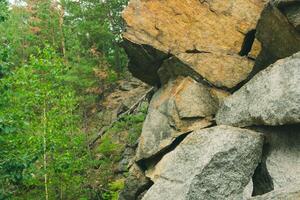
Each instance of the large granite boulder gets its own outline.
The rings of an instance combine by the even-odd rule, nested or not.
[[[298,185],[289,184],[283,188],[276,190],[273,191],[263,195],[253,197],[248,200],[299,200],[300,198],[300,186]]]
[[[261,42],[262,46],[262,50],[256,61],[255,68],[253,74],[275,62],[280,59],[290,56],[296,52],[300,51],[300,0],[271,0],[269,4],[265,7],[260,18],[258,22],[256,35],[257,39]]]
[[[254,129],[263,133],[266,137],[265,144],[265,148],[262,160],[261,167],[256,170],[253,178],[254,186],[254,195],[258,195],[263,194],[272,190],[277,190],[286,186],[290,184],[296,185],[300,185],[300,125],[288,125],[290,126],[276,127],[262,127]]]
[[[250,180],[257,165],[260,161],[263,143],[263,138],[261,134],[253,131],[226,126],[216,126],[216,127],[205,129],[195,131],[186,137],[183,141],[175,150],[164,156],[160,162],[151,170],[146,173],[155,183],[144,196],[143,200],[180,200],[193,199],[202,200],[242,199],[244,191]]]
[[[126,42],[125,48],[131,61],[129,68],[135,76],[148,83],[155,85],[159,84],[157,72],[164,60],[168,58],[171,54],[187,65],[204,79],[219,87],[233,88],[239,83],[247,78],[253,67],[253,59],[248,59],[247,55],[251,50],[255,35],[256,24],[264,5],[265,0],[254,0],[250,1],[238,0],[224,0],[220,1],[212,0],[207,1],[201,0],[131,0],[123,15],[126,26],[126,31],[123,35]],[[155,55],[150,53],[155,51]],[[260,46],[254,45],[255,48]]]
[[[269,125],[273,126],[278,125],[291,124],[300,123],[300,92],[299,88],[300,82],[300,52],[290,57],[278,61],[259,73],[251,80],[239,90],[225,100],[216,117],[217,124],[224,124],[242,127],[254,125]]]
[[[171,80],[156,92],[153,97],[150,104],[148,114],[144,123],[143,128],[138,147],[136,156],[136,160],[146,159],[151,157],[168,147],[177,137],[193,130],[203,128],[212,125],[212,118],[218,110],[219,105],[223,98],[224,92],[209,87],[197,82],[189,77],[178,77],[177,79]]]

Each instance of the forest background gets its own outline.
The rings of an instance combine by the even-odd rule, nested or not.
[[[86,128],[86,121],[107,90],[119,80],[127,76],[126,68],[127,58],[120,45],[122,28],[121,12],[128,0],[23,0],[12,2],[0,0],[0,199],[117,199],[118,193],[123,187],[123,180],[114,180],[109,169],[113,160],[118,158],[114,154],[119,148],[106,138],[96,150],[91,150],[88,146],[88,142],[98,131]],[[144,116],[130,116],[113,130],[141,122]],[[102,153],[101,159],[94,159],[98,152]],[[95,176],[94,169],[101,171]],[[98,185],[93,184],[97,178]]]

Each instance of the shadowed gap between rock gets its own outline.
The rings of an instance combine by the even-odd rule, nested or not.
[[[241,50],[239,53],[240,56],[247,56],[251,50],[255,39],[256,30],[252,30],[250,31],[246,34],[242,45]]]
[[[269,144],[264,144],[263,149],[262,161],[256,168],[252,178],[253,182],[253,189],[252,196],[262,195],[271,191],[274,190],[274,187],[272,179],[267,169],[266,163],[266,159],[269,153],[269,148],[270,150]]]
[[[198,53],[212,53],[208,51],[199,50],[197,49],[193,49],[191,50],[186,50],[185,53],[197,54]]]
[[[137,165],[144,171],[145,171],[151,167],[151,166],[155,166],[162,158],[163,156],[172,151],[189,135],[192,131],[185,133],[177,137],[171,144],[160,151],[156,154],[148,158],[137,161]]]
[[[124,39],[124,40],[121,44],[121,45],[124,49],[129,59],[128,68],[129,70],[133,75],[135,77],[150,85],[160,87],[160,81],[157,72],[160,67],[164,61],[172,56],[168,53],[165,53],[149,45],[143,44],[138,44],[128,40]]]
[[[148,183],[142,187],[138,189],[135,195],[135,198],[136,200],[139,199],[140,195],[141,195],[145,192],[151,188],[154,183],[150,178],[146,178],[148,179]]]

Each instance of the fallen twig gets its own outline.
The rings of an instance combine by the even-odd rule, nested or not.
[[[147,97],[150,94],[154,91],[154,87],[152,87],[137,101],[126,111],[119,115],[116,119],[112,121],[110,125],[102,128],[95,138],[90,142],[89,143],[89,148],[92,148],[98,140],[102,138],[102,137],[109,129],[113,127],[115,123],[122,119],[124,116],[132,114],[139,106]]]

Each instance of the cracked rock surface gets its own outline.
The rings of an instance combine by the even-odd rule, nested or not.
[[[300,52],[290,57],[278,61],[259,73],[240,89],[231,96],[225,99],[224,103],[218,112],[216,118],[217,124],[223,124],[241,127],[256,125],[269,125],[274,126],[279,125],[300,123],[300,92],[299,88],[300,82]]]
[[[196,129],[204,128],[212,124],[212,116],[216,113],[223,95],[224,93],[213,88],[208,87],[196,81],[189,77],[179,77],[176,79],[170,81],[156,92],[151,101],[149,108],[148,114],[144,123],[136,156],[137,160],[148,158],[153,156],[171,144],[178,136]]]
[[[143,200],[172,200],[201,199],[205,200],[226,199],[242,199],[243,193],[251,178],[256,167],[260,160],[261,156],[263,141],[262,135],[254,131],[226,126],[216,126],[216,127],[205,129],[195,131],[186,137],[180,145],[175,150],[164,156],[160,162],[148,174],[154,182],[154,184],[145,195]]]
[[[290,126],[274,127],[261,127],[254,129],[264,134],[266,138],[265,145],[262,162],[262,167],[258,170],[256,170],[254,178],[255,187],[254,188],[255,193],[260,194],[264,193],[269,192],[268,188],[276,190],[283,188],[291,183],[295,185],[300,185],[300,125],[288,125]]]
[[[171,54],[179,58],[182,62],[187,64],[204,78],[217,87],[222,87],[231,88],[247,78],[252,69],[254,62],[246,57],[250,50],[253,42],[256,24],[266,0],[253,0],[249,1],[239,0],[231,0],[221,1],[211,0],[207,1],[203,0],[132,0],[123,13],[123,17],[126,25],[126,31],[122,36],[128,41],[135,44],[144,45],[148,45],[166,54]],[[135,72],[134,75],[143,80],[147,80],[146,76],[157,77],[156,71],[158,70],[159,66],[140,65],[133,60],[128,68]],[[249,32],[253,34],[253,39],[246,37]],[[138,73],[138,71],[149,71],[151,74]],[[137,54],[144,51],[141,47],[140,50],[136,49]],[[156,84],[160,84],[152,80],[147,83]],[[125,48],[129,53],[130,49],[125,44]],[[253,44],[253,48],[260,47]]]
[[[300,187],[299,185],[295,185],[289,184],[284,187],[277,190],[275,190],[266,194],[250,198],[249,200],[296,200],[300,199]]]

